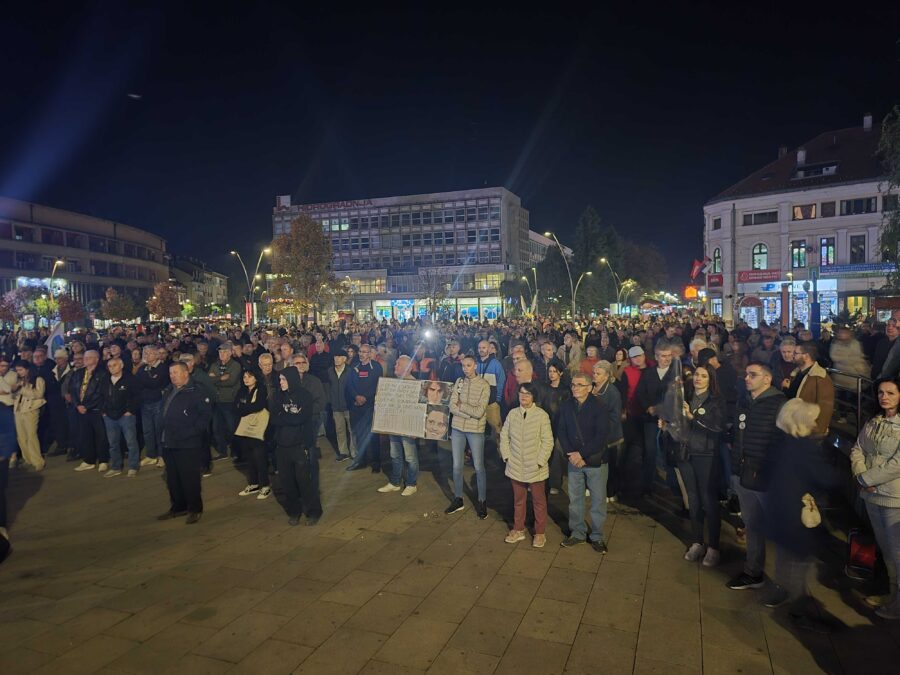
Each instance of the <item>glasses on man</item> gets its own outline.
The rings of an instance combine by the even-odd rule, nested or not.
[[[579,387],[587,387],[591,385],[584,383],[572,383],[571,386],[572,388]]]

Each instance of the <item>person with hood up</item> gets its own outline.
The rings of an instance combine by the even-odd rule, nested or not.
[[[288,523],[294,526],[299,524],[300,517],[305,514],[307,519],[307,525],[315,525],[323,513],[318,491],[314,489],[311,471],[310,452],[316,441],[318,420],[314,415],[314,404],[312,396],[303,386],[300,372],[295,368],[284,368],[279,374],[279,387],[275,394],[270,422],[273,426],[279,474],[285,496],[284,508],[289,518]]]

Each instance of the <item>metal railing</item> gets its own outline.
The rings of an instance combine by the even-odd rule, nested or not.
[[[874,382],[871,378],[841,371],[830,367],[827,371],[830,375],[835,388],[835,405],[832,419],[831,430],[841,435],[855,440],[863,426],[871,416],[876,404],[875,394],[872,386]]]

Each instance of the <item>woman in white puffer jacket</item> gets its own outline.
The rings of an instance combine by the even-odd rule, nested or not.
[[[511,481],[514,497],[514,526],[505,539],[506,543],[515,543],[525,539],[525,518],[529,485],[531,489],[535,520],[533,546],[539,548],[546,544],[545,530],[547,515],[545,483],[549,476],[549,461],[554,443],[549,415],[535,404],[535,388],[533,383],[527,382],[519,385],[518,393],[520,405],[509,412],[500,434],[500,453],[506,464],[505,472]]]

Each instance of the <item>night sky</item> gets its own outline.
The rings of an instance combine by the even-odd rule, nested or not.
[[[740,9],[722,9],[723,3],[675,3],[682,11],[635,4],[635,9],[524,12],[520,3],[507,9],[426,7],[391,16],[373,7],[365,10],[276,6],[181,3],[139,11],[101,2],[79,8],[78,3],[15,3],[6,7],[1,25],[0,194],[122,221],[163,235],[172,253],[197,255],[228,275],[241,275],[227,251],[237,247],[248,261],[271,234],[271,210],[276,194],[291,193],[297,202],[313,202],[422,193],[501,185],[521,196],[535,230],[553,229],[566,244],[582,209],[589,203],[624,235],[658,243],[668,256],[672,285],[684,284],[693,258],[701,254],[701,204],[774,157],[779,145],[794,147],[824,130],[860,125],[866,111],[880,119],[900,97],[900,14],[890,2],[826,4],[747,3]]]

